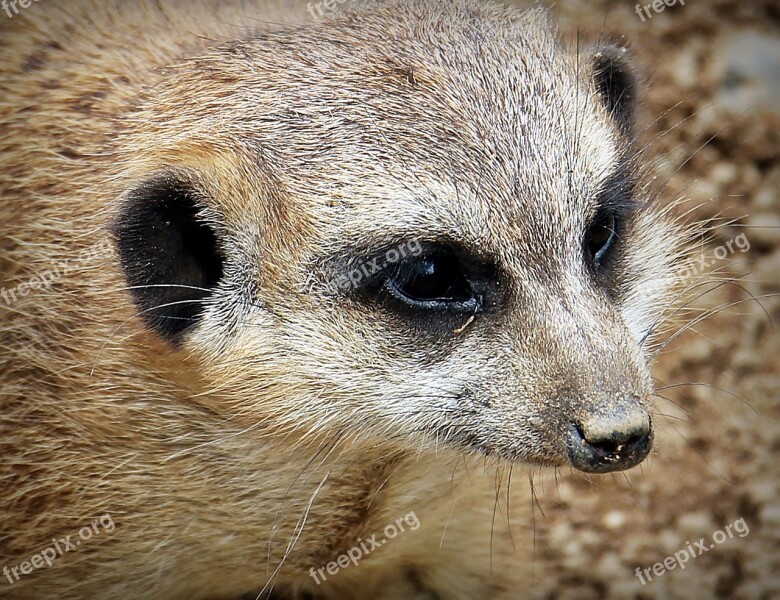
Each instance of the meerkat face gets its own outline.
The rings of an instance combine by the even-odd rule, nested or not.
[[[198,398],[219,412],[297,441],[343,437],[411,445],[445,444],[510,460],[572,466],[593,473],[633,467],[647,455],[652,443],[651,384],[644,343],[675,279],[676,235],[649,195],[632,147],[634,83],[621,49],[608,47],[586,53],[562,50],[541,13],[506,11],[489,6],[443,6],[434,19],[415,2],[390,6],[396,27],[386,32],[387,15],[365,14],[236,43],[189,61],[143,102],[130,121],[144,123],[145,137],[126,134],[128,192],[122,200],[115,228],[122,264],[143,322],[194,362],[205,391]]]

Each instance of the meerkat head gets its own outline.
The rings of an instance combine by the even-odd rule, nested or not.
[[[469,3],[442,3],[434,13],[413,0],[216,47],[174,69],[141,102],[122,141],[128,190],[119,203],[115,229],[119,253],[141,323],[168,341],[172,353],[185,354],[205,386],[197,400],[224,414],[297,441],[341,437],[413,445],[442,444],[511,460],[575,467],[592,473],[629,468],[644,459],[652,446],[652,385],[645,343],[676,279],[677,234],[651,196],[632,142],[636,86],[623,49],[611,46],[579,51],[564,50],[543,15]]]

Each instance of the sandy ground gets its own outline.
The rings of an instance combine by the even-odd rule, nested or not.
[[[659,384],[657,450],[649,463],[625,475],[589,477],[563,472],[540,487],[536,518],[536,571],[542,598],[718,599],[780,599],[780,510],[778,464],[780,449],[780,299],[774,298],[749,299],[780,292],[780,30],[779,2],[689,0],[639,18],[633,2],[577,2],[563,0],[553,9],[567,38],[598,36],[603,26],[606,37],[626,37],[646,78],[643,121],[661,179],[668,181],[668,198],[687,197],[695,219],[737,219],[736,224],[717,228],[703,253],[719,275],[739,277],[739,285],[724,285],[701,299],[703,308],[738,303],[703,321],[670,343],[658,360],[655,371]],[[672,558],[659,576],[652,567],[683,549],[694,555],[682,568]],[[640,581],[635,568],[651,569]]]

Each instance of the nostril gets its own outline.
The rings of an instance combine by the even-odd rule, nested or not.
[[[637,410],[629,414],[621,413],[594,415],[589,419],[581,422],[571,423],[568,438],[569,457],[573,466],[587,472],[607,472],[630,468],[642,461],[647,455],[652,445],[652,428],[650,419],[646,412]]]

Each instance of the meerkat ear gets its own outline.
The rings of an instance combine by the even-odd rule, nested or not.
[[[114,227],[114,234],[121,263],[133,298],[142,318],[151,329],[175,344],[180,342],[182,335],[197,323],[203,312],[205,299],[209,296],[223,276],[223,257],[216,232],[202,217],[203,210],[202,197],[191,181],[176,174],[165,173],[144,182],[128,193]]]
[[[636,77],[630,61],[627,48],[616,45],[609,45],[605,47],[600,47],[593,52],[591,64],[592,70],[592,78],[596,89],[608,111],[625,133],[629,135],[633,134],[637,96],[637,86]]]

